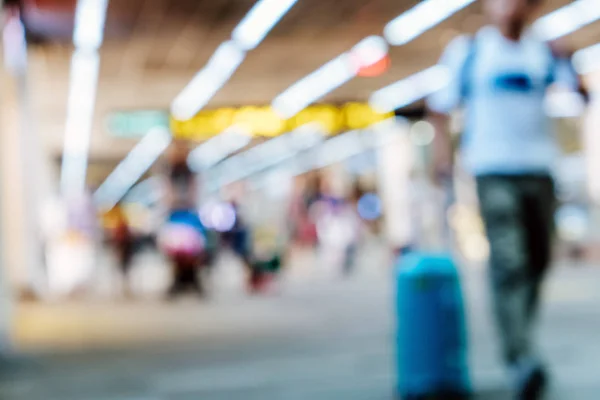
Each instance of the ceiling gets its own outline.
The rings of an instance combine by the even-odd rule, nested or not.
[[[110,0],[105,40],[101,52],[101,68],[92,147],[92,158],[121,158],[135,142],[108,137],[103,120],[111,110],[136,109],[166,109],[172,100],[198,70],[203,67],[218,45],[229,38],[232,30],[253,4],[255,0]],[[417,0],[300,0],[260,45],[250,53],[238,71],[210,102],[209,107],[228,105],[267,104],[288,86],[351,47],[366,36],[381,33],[386,23],[415,4]],[[71,46],[70,41],[75,0],[22,0],[24,20],[32,44],[30,48],[30,78],[38,126],[52,152],[60,153],[64,131]],[[329,94],[325,101],[366,100],[372,91],[433,64],[446,43],[459,32],[473,32],[484,23],[479,4],[475,4],[405,46],[391,50],[392,67],[385,75],[374,78],[358,78]],[[596,23],[568,38],[576,48],[593,44],[600,35],[600,24]],[[565,4],[569,0],[547,0],[545,12]]]

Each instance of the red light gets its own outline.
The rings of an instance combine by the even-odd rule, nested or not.
[[[358,67],[357,76],[362,77],[374,77],[379,76],[385,73],[389,69],[391,65],[391,58],[387,55],[375,63],[370,65]]]

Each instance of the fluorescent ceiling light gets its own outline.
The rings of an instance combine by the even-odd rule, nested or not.
[[[376,110],[383,113],[393,111],[411,104],[445,87],[449,82],[451,78],[450,73],[447,67],[440,65],[436,65],[418,73],[410,76],[373,93],[369,101],[370,105]]]
[[[305,156],[314,158],[312,169],[325,167],[340,162],[367,151],[388,144],[397,134],[399,125],[395,118],[390,118],[362,131],[350,131],[335,137],[323,143],[312,150]]]
[[[345,160],[369,150],[386,145],[396,136],[398,123],[395,118],[392,118],[363,131],[351,131],[341,134],[318,145],[311,149],[292,165],[288,167],[292,170],[294,175],[299,175],[315,169],[319,169]]]
[[[363,143],[360,131],[351,131],[338,136],[331,139],[322,144],[316,151],[316,163],[315,168],[321,168],[331,165],[351,157],[366,150],[366,145]]]
[[[284,118],[290,119],[311,104],[317,101],[325,95],[349,81],[355,77],[360,67],[371,65],[384,58],[387,54],[388,48],[383,38],[376,36],[370,36],[361,41],[348,52],[342,54],[307,76],[296,82],[273,100],[272,106],[277,113]]]
[[[189,154],[188,163],[193,171],[198,171],[205,170],[214,166],[232,154],[248,145],[252,139],[251,135],[240,126],[232,126],[220,134],[200,145]]]
[[[245,57],[245,52],[238,47],[234,42],[230,41],[221,44],[203,69],[198,72],[191,81],[177,97],[172,103],[171,110],[174,117],[180,120],[187,120],[191,118],[202,108],[206,105],[215,94],[229,79],[243,61]]]
[[[364,39],[352,48],[351,53],[354,58],[360,63],[360,67],[366,67],[374,64],[386,57],[388,53],[389,47],[386,41],[380,36],[371,36]]]
[[[255,147],[242,155],[244,163],[241,169],[242,175],[244,177],[261,170],[277,164],[293,156],[298,153],[311,147],[320,142],[323,138],[323,134],[319,130],[298,128],[294,131],[275,139],[270,140],[265,143]]]
[[[284,118],[290,118],[297,114],[312,103],[316,101],[326,94],[352,79],[355,75],[355,70],[352,66],[349,55],[344,53],[326,64],[317,70],[297,82],[275,98],[272,103],[273,108]]]
[[[382,43],[383,39],[377,36],[372,36],[363,40],[348,53],[343,54],[293,85],[274,99],[272,105],[283,117],[290,118],[312,103],[318,100],[326,94],[347,82],[356,75],[356,66],[351,62],[357,59],[363,65],[373,64],[387,55],[387,46]],[[390,44],[399,45],[407,43],[463,8],[477,0],[425,0],[390,22],[385,28],[385,37]]]
[[[289,146],[297,152],[305,150],[321,142],[324,138],[325,127],[318,122],[313,122],[302,125],[289,134]]]
[[[273,27],[298,0],[259,0],[237,26],[232,33],[232,40],[225,42],[218,48],[204,68],[198,72],[192,80],[177,97],[171,105],[171,111],[175,118],[182,120],[190,119],[201,109],[205,106],[216,93],[231,77],[245,58],[245,52],[253,49],[260,43]]]
[[[399,124],[397,118],[391,118],[374,125],[363,131],[348,131],[321,143],[313,146],[300,156],[289,160],[289,161],[277,166],[277,170],[280,174],[291,177],[296,176],[340,162],[368,151],[386,145],[397,136]],[[266,172],[257,178],[258,182],[264,181],[267,176],[274,174],[278,172]],[[406,120],[400,119],[401,123],[406,123]]]
[[[157,176],[154,176],[141,181],[129,190],[128,194],[124,197],[124,201],[132,203],[140,203],[150,205],[159,202],[165,195],[164,190],[164,186],[161,179]]]
[[[361,140],[359,131],[350,131],[342,133],[311,148],[300,156],[285,163],[277,167],[286,170],[294,176],[300,175],[309,171],[325,167],[348,158],[361,152],[365,149]]]
[[[577,0],[546,15],[538,19],[533,25],[533,29],[536,34],[545,40],[553,40],[572,33],[585,26],[599,19],[600,19],[600,1],[596,0]]]
[[[109,209],[113,207],[125,196],[127,192],[144,174],[167,148],[171,142],[172,138],[170,133],[166,130],[162,128],[155,128],[146,134],[134,148],[101,185],[94,195],[94,199],[99,208],[104,209]]]
[[[295,4],[299,0],[259,0],[242,20],[234,30],[232,34],[232,39],[243,49],[247,51],[256,48],[270,31]]]
[[[324,138],[323,132],[318,124],[308,124],[293,131],[256,146],[240,154],[233,156],[220,165],[213,171],[211,171],[211,175],[216,175],[219,182],[216,186],[223,186],[246,178],[261,171],[276,165],[295,156],[295,155],[312,147],[321,142]]]
[[[267,146],[269,142],[256,147],[254,156],[245,158],[239,155],[226,161],[229,165],[215,173],[218,178],[212,180],[210,186],[213,191],[223,186],[251,176],[267,169],[275,167],[295,176],[339,162],[369,150],[386,145],[396,136],[398,131],[397,127],[402,123],[407,124],[406,120],[394,118],[390,118],[372,126],[364,131],[349,131],[325,141],[315,124],[308,124],[287,135],[277,138],[281,139],[276,146]],[[251,149],[245,153],[251,153]]]
[[[67,108],[67,115],[61,179],[61,187],[63,194],[83,193],[85,187],[86,173],[95,104],[99,65],[99,55],[95,52],[83,52],[76,50],[72,57]]]
[[[600,43],[595,45],[582,49],[576,52],[573,57],[573,62],[576,69],[580,74],[588,74],[600,69]]]
[[[388,23],[384,29],[384,36],[390,44],[397,46],[406,44],[441,22],[467,6],[475,2],[477,0],[424,0],[415,6]]]
[[[103,38],[103,34],[108,0],[78,0],[76,9],[74,30],[73,37],[73,42],[77,48],[88,50],[97,50],[101,45]]]
[[[61,178],[61,188],[63,195],[76,195],[84,192],[86,177],[89,149],[91,137],[98,79],[99,61],[98,49],[102,42],[108,0],[78,0],[76,10],[74,26],[73,41],[76,49],[72,56],[66,126]]]

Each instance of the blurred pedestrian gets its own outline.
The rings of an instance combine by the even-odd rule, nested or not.
[[[539,304],[540,288],[549,265],[555,203],[552,167],[558,156],[558,147],[553,137],[551,124],[544,110],[544,97],[550,85],[561,84],[587,95],[570,62],[569,54],[556,43],[547,44],[526,28],[543,0],[486,0],[483,7],[492,24],[480,30],[473,38],[459,37],[450,43],[439,63],[448,68],[452,79],[449,86],[430,97],[428,103],[437,132],[435,141],[436,177],[441,180],[450,178],[452,171],[452,155],[447,115],[461,104],[466,108],[466,123],[462,147],[466,167],[475,175],[481,210],[491,248],[491,277],[494,306],[504,357],[512,376],[517,399],[540,399],[547,382],[547,372],[534,344],[533,332]]]
[[[353,270],[356,250],[361,224],[357,211],[351,200],[335,191],[330,179],[317,179],[318,189],[314,197],[308,199],[310,219],[316,224],[316,230],[318,241],[318,251],[322,268],[332,268],[337,272],[341,269],[342,275],[349,275]]]
[[[237,201],[231,201],[230,205],[234,211],[235,215],[235,220],[231,228],[222,234],[224,244],[228,245],[233,252],[242,262],[246,271],[248,282],[248,286],[251,287],[255,274],[253,267],[252,242],[252,228],[242,213],[240,206]]]
[[[252,234],[252,246],[250,262],[251,273],[249,283],[249,287],[252,292],[262,292],[270,287],[281,270],[283,256],[285,253],[285,244],[279,231],[274,226],[263,225],[254,228]]]
[[[360,186],[356,184],[349,199],[342,204],[341,214],[349,233],[346,245],[346,249],[343,261],[343,271],[344,275],[349,275],[353,273],[356,267],[356,263],[357,255],[361,242],[364,238],[365,224],[358,212],[360,200],[364,197],[365,193]]]
[[[320,179],[318,175],[308,180],[305,186],[300,188],[299,192],[292,197],[289,212],[289,216],[291,235],[295,243],[302,246],[313,247],[317,245],[318,238],[316,228],[316,222],[310,212],[312,206],[320,199]]]
[[[130,295],[130,288],[129,281],[131,268],[135,250],[135,245],[133,232],[132,232],[126,215],[121,204],[118,204],[113,211],[114,223],[113,237],[112,239],[117,258],[119,270],[122,275],[125,294]]]
[[[183,293],[189,288],[201,295],[205,294],[200,268],[205,262],[207,246],[206,231],[199,217],[197,200],[198,188],[197,177],[187,164],[189,150],[186,143],[176,143],[170,155],[167,174],[168,188],[167,195],[169,214],[165,225],[162,229],[159,239],[160,246],[171,262],[173,269],[173,281],[167,295],[172,298]]]

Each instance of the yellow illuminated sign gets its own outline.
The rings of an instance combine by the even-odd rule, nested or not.
[[[392,117],[394,113],[378,113],[367,104],[361,103],[348,103],[342,106],[326,105],[316,105],[308,107],[289,120],[283,119],[269,106],[260,107],[248,106],[236,109],[230,108],[202,111],[190,120],[182,121],[171,118],[170,124],[174,137],[183,139],[196,140],[205,140],[219,134],[231,126],[240,126],[245,131],[255,136],[266,137],[273,137],[296,129],[304,125],[314,123],[318,123],[326,134],[333,135],[348,130],[364,129],[372,125]]]
[[[210,138],[230,127],[236,115],[239,111],[232,108],[223,108],[221,109],[204,111],[199,113],[192,119],[185,121],[181,121],[171,118],[171,129],[175,137],[182,139],[197,140],[205,140]]]
[[[343,117],[346,125],[350,130],[363,129],[389,118],[394,115],[393,113],[383,114],[377,112],[367,104],[361,103],[348,103],[342,107]]]
[[[330,134],[335,134],[345,129],[345,126],[342,113],[340,109],[334,106],[328,105],[315,105],[305,109],[288,121],[288,131],[294,130],[304,125],[314,123],[319,124],[325,133]]]
[[[243,107],[236,112],[233,117],[232,125],[238,126],[242,127],[245,131],[257,136],[273,137],[282,133],[286,128],[286,121],[278,116],[270,107]]]

